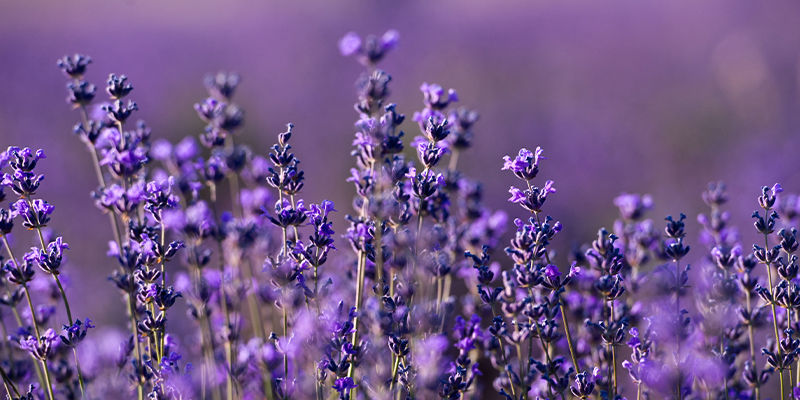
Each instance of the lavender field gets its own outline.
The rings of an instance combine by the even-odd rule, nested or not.
[[[39,0],[0,4],[0,237],[0,393],[8,399],[716,399],[800,399],[800,285],[797,229],[800,219],[800,4],[782,0],[763,5],[744,1],[605,2],[359,1],[270,2]]]

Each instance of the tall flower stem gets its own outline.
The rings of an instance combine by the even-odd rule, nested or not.
[[[770,302],[771,309],[773,320],[774,331],[777,347],[779,357],[782,358],[782,350],[780,346],[780,338],[778,326],[776,308],[774,302]],[[773,293],[773,288],[771,266],[769,263],[764,263],[767,270],[768,284],[770,293]],[[781,400],[785,399],[784,390],[784,386],[783,371],[778,369]],[[765,251],[768,251],[769,247],[769,241],[767,233],[764,234]]]
[[[138,362],[138,367],[142,367],[142,351],[140,347],[138,329],[138,322],[136,314],[136,300],[132,293],[127,294],[128,300],[128,311],[130,315],[132,336],[135,347],[135,352]],[[144,397],[144,391],[143,382],[140,380],[137,371],[137,399],[142,400]]]
[[[64,305],[70,326],[72,326],[74,322],[72,315],[70,306],[65,291],[57,273],[49,274],[53,277],[56,283]],[[80,365],[79,357],[77,352],[77,348],[73,347],[72,349],[77,372],[79,385],[82,397],[86,397],[85,390],[85,384]],[[43,252],[46,251],[46,247],[41,227],[37,227],[36,229]],[[31,200],[27,199],[30,206],[33,207]]]
[[[570,333],[570,329],[568,320],[566,316],[566,310],[562,301],[559,298],[559,306],[566,337],[571,359],[572,362],[577,372],[579,367],[576,358],[572,338]]]
[[[675,259],[675,273],[676,281],[675,294],[676,298],[675,305],[677,329],[678,336],[677,341],[675,359],[677,376],[676,383],[676,396],[678,400],[682,400],[682,384],[681,386],[682,376],[680,368],[681,346],[681,335],[682,331],[681,324],[681,310],[680,299],[681,295],[680,270],[680,264],[679,260]]]
[[[221,240],[217,239],[217,246],[219,254],[219,267],[221,276],[220,287],[219,303],[225,317],[226,329],[231,330],[231,324],[230,311],[227,304],[227,292],[225,288],[225,264],[224,251]],[[234,359],[233,348],[229,336],[224,339],[224,348],[227,366],[226,383],[226,392],[228,400],[233,399],[234,391],[234,384],[232,375]],[[213,207],[214,214],[216,219],[219,215],[217,208],[217,189],[215,183],[210,183],[210,196]]]
[[[356,299],[355,308],[354,327],[354,331],[352,335],[352,343],[354,347],[358,347],[358,333],[359,313],[361,312],[361,308],[363,297],[365,273],[366,257],[366,253],[362,251],[359,255],[357,270],[357,276]],[[354,378],[355,374],[355,364],[353,361],[348,368],[348,377]],[[355,393],[355,388],[353,392],[353,398]]]
[[[498,340],[499,344],[504,368],[502,369],[506,370],[506,374],[509,380],[509,384],[511,392],[513,398],[516,398],[514,383],[511,373],[508,369],[504,367],[508,365],[505,348],[502,340]],[[492,306],[492,310],[491,308],[493,318],[498,317]],[[542,345],[545,352],[547,354],[546,348],[542,340]],[[538,331],[538,323],[537,326],[537,333]]]
[[[749,350],[750,360],[755,364],[755,352],[754,329],[752,323],[752,321],[748,321],[747,327],[748,331],[749,346]],[[752,308],[751,293],[745,289],[746,303],[746,308],[748,315],[752,315]],[[760,400],[760,391],[759,386],[755,386],[754,390],[755,394],[756,400]]]
[[[572,337],[571,338],[569,323],[566,314],[566,310],[563,302],[560,297],[558,299],[559,303],[559,307],[562,318],[562,322],[564,326],[565,335],[566,337],[571,360],[574,367],[575,371],[579,371],[579,366],[577,362],[576,354],[574,349]],[[540,214],[539,212],[534,212],[537,224],[541,225]],[[548,264],[552,263],[551,262],[548,251],[545,251],[545,258]],[[530,182],[526,181],[526,182],[530,191],[531,187]]]
[[[2,377],[3,383],[9,398],[12,398],[11,392],[9,388],[11,388],[17,397],[21,396],[18,390],[11,379],[9,378],[4,369],[0,366],[0,377]]]
[[[92,143],[86,141],[87,148],[92,158],[92,164],[99,184],[101,188],[105,189],[107,185],[102,170],[96,146]],[[118,245],[121,245],[121,237],[119,223],[114,213],[108,213],[110,222],[112,226],[112,232]],[[81,106],[80,108],[82,123],[87,133],[90,129],[90,125],[88,115],[85,106]]]
[[[611,343],[610,348],[611,356],[611,360],[612,364],[611,365],[613,372],[613,391],[610,392],[616,397],[617,391],[617,384],[618,380],[617,377],[616,358],[615,347],[613,343]],[[615,309],[614,300],[610,300],[610,310],[609,325],[615,322]]]
[[[31,314],[31,318],[36,336],[37,343],[41,343],[41,337],[40,328],[38,324],[35,310],[29,288],[27,284],[22,284],[25,294],[29,309]],[[50,400],[54,400],[50,376],[46,361],[41,359],[41,365],[44,376],[44,383],[47,388]],[[11,261],[17,268],[19,265],[17,260],[5,235],[0,235],[7,252]],[[22,321],[15,309],[14,313],[21,327],[22,325]],[[37,365],[37,373],[39,372],[39,368]],[[40,381],[42,380],[40,375]]]

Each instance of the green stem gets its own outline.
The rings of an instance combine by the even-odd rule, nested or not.
[[[68,317],[69,325],[72,326],[74,322],[72,315],[70,306],[64,289],[57,272],[49,274],[53,277],[56,283]],[[85,384],[80,365],[77,349],[73,347],[73,352],[81,395],[82,397],[86,397],[85,390]],[[42,252],[46,251],[46,247],[41,227],[37,227],[36,229],[40,243],[42,247]],[[31,200],[27,199],[28,203],[33,207]]]
[[[570,329],[567,317],[566,316],[566,310],[563,303],[559,299],[560,305],[560,312],[561,314],[568,346],[570,353],[571,360],[576,371],[578,371],[578,364],[576,360],[574,348],[572,343],[572,339],[570,333]]]
[[[617,392],[617,373],[616,362],[615,347],[613,343],[610,346],[613,374],[613,395],[616,396]],[[611,300],[610,309],[610,323],[615,323],[615,311],[614,300]]]
[[[774,302],[770,302],[771,309],[773,320],[774,332],[776,340],[777,349],[779,358],[782,357],[782,351],[780,347],[780,337],[778,328],[777,315],[775,306]],[[766,267],[767,271],[769,289],[771,295],[773,292],[773,287],[772,280],[771,267],[769,263],[764,263]],[[779,376],[780,392],[781,400],[784,400],[784,389],[783,370],[778,370]],[[765,245],[765,251],[769,251],[768,235],[764,233]]]

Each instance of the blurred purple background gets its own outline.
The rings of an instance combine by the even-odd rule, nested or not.
[[[353,129],[354,81],[362,69],[352,60],[341,57],[335,44],[345,32],[381,33],[392,27],[401,33],[400,47],[381,65],[394,77],[392,99],[408,117],[423,106],[418,87],[425,80],[458,89],[462,104],[481,111],[474,148],[460,159],[463,171],[485,182],[489,205],[505,208],[512,176],[500,173],[501,157],[523,147],[543,146],[548,157],[541,176],[556,180],[557,193],[547,208],[567,229],[554,245],[566,249],[574,242],[590,241],[598,226],[612,224],[616,211],[611,202],[620,191],[651,193],[657,201],[653,219],[684,211],[692,219],[705,208],[699,195],[709,180],[726,180],[732,196],[733,221],[750,237],[750,217],[760,185],[782,182],[788,191],[800,191],[797,136],[800,123],[800,2],[772,1],[767,6],[745,1],[600,1],[308,1],[296,2],[172,0],[165,1],[54,1],[4,2],[0,10],[0,146],[17,145],[45,148],[49,157],[41,166],[48,176],[40,193],[57,206],[52,226],[73,244],[70,254],[73,279],[81,279],[100,296],[115,294],[105,279],[112,267],[104,255],[109,233],[106,218],[94,208],[88,194],[96,184],[84,146],[69,132],[79,116],[65,104],[65,79],[54,64],[59,56],[80,51],[94,58],[87,78],[101,87],[109,72],[127,74],[135,88],[131,96],[141,106],[138,115],[152,127],[154,136],[176,140],[203,131],[191,105],[204,98],[203,75],[222,69],[240,72],[244,79],[236,101],[247,110],[243,140],[263,154],[287,121],[296,123],[295,148],[308,177],[304,197],[314,201],[333,199],[342,213],[350,212],[351,185],[344,182],[352,161],[348,155]],[[117,302],[83,296],[72,300],[101,322],[118,314]],[[411,122],[405,128],[411,138],[419,132]],[[701,230],[698,224],[689,224],[690,233]]]

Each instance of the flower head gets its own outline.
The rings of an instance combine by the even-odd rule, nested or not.
[[[339,49],[342,55],[347,56],[356,56],[359,62],[363,65],[367,66],[376,64],[391,50],[397,45],[399,38],[398,32],[394,30],[388,30],[380,37],[373,35],[368,35],[363,39],[357,34],[353,32],[349,32],[342,37],[339,42]]]
[[[539,172],[539,161],[546,158],[542,156],[544,150],[540,147],[537,147],[534,152],[532,152],[525,148],[520,149],[517,156],[513,159],[512,159],[507,155],[503,157],[504,164],[501,170],[508,170],[513,172],[518,178],[528,181],[533,180]]]
[[[66,55],[57,60],[57,65],[64,73],[68,77],[75,79],[81,78],[88,66],[92,61],[90,57],[77,53],[71,56]]]
[[[39,267],[44,271],[51,274],[57,275],[60,273],[59,269],[61,265],[63,257],[63,250],[69,249],[69,245],[59,236],[56,240],[48,244],[46,250],[35,247],[31,249],[33,250],[29,253],[32,260],[36,262]]]

